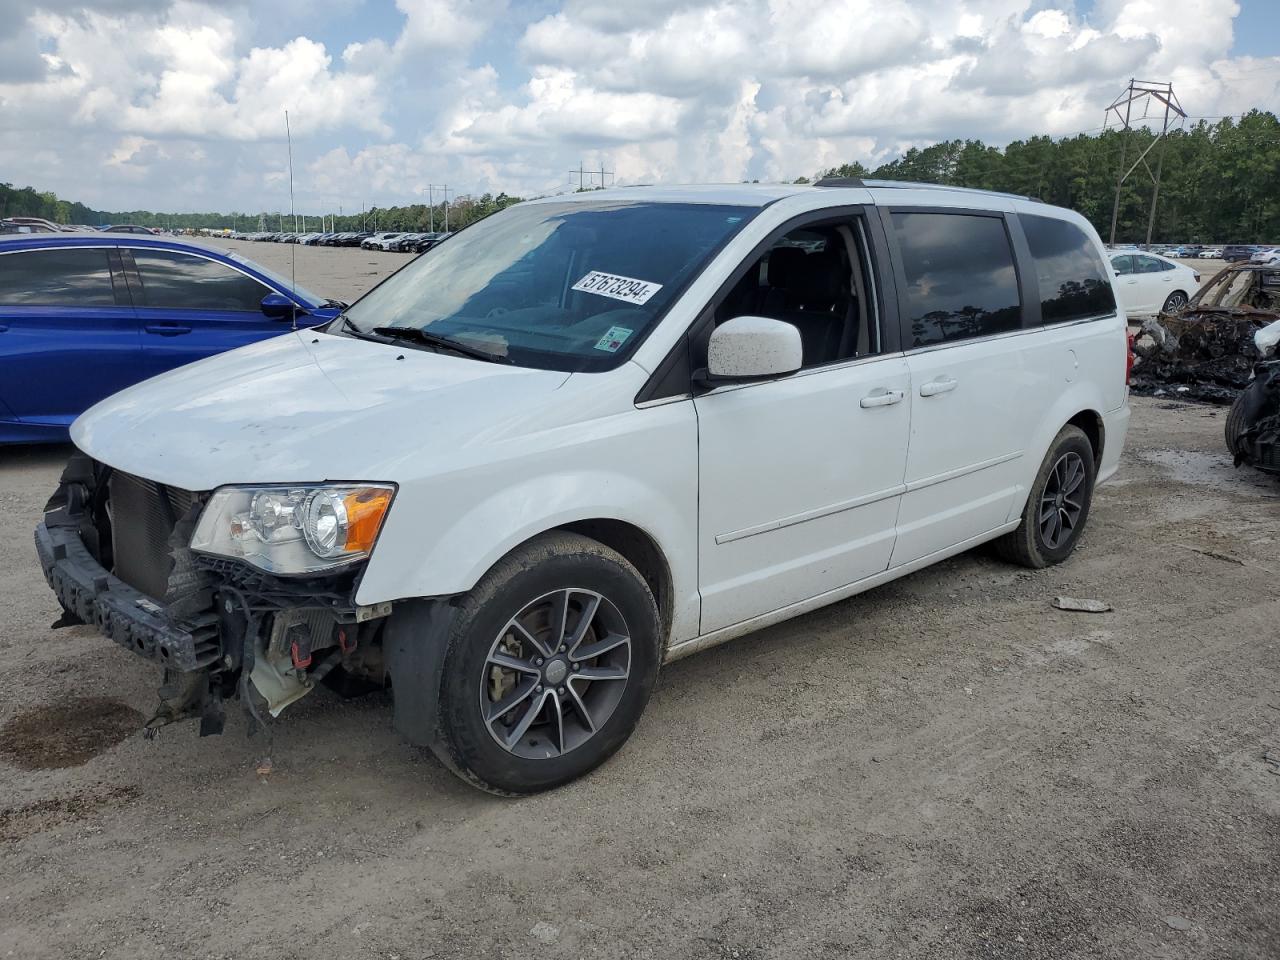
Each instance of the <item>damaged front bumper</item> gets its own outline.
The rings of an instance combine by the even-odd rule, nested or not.
[[[42,522],[35,530],[35,546],[43,573],[63,608],[85,623],[96,625],[102,634],[134,653],[180,671],[189,672],[210,668],[222,658],[217,616],[209,612],[179,626],[170,620],[161,606],[107,571],[90,553],[74,529],[51,527]]]
[[[201,735],[222,732],[224,700],[238,697],[256,720],[258,715],[248,687],[255,687],[274,716],[340,667],[349,687],[380,686],[383,680],[379,632],[392,604],[360,607],[353,602],[359,570],[317,577],[288,578],[269,575],[239,560],[195,554],[187,544],[207,496],[172,489],[114,470],[77,453],[72,457],[33,537],[42,572],[67,614],[63,619],[92,624],[117,644],[164,667],[160,704],[149,728],[187,717],[201,718]]]

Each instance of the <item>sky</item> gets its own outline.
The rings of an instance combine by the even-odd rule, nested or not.
[[[1220,117],[1256,107],[1280,112],[1280,34],[1275,29],[1277,0],[618,0],[98,0],[0,0],[0,180],[44,189],[103,210],[249,211],[289,209],[285,110],[290,118],[296,210],[311,214],[415,202],[429,193],[546,195],[578,186],[577,167],[609,171],[609,184],[788,180],[854,159],[873,166],[916,146],[961,136],[999,145],[1029,135],[1095,132],[1130,77],[1170,82],[1191,117]]]

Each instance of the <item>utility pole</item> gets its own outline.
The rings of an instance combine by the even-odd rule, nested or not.
[[[1111,122],[1113,112],[1117,121],[1122,119],[1120,163],[1112,214],[1109,244],[1115,244],[1122,185],[1140,164],[1145,169],[1153,185],[1146,237],[1147,245],[1151,242],[1159,193],[1165,144],[1171,127],[1181,128],[1187,116],[1169,82],[1150,82],[1131,79],[1127,88],[1106,110],[1104,127]],[[1129,167],[1125,166],[1129,136],[1132,126],[1134,105],[1141,101],[1143,112],[1138,121],[1161,119],[1161,129],[1152,142]],[[1155,170],[1147,163],[1147,156],[1158,147]],[[1154,115],[1150,112],[1153,100],[1158,106]]]
[[[603,161],[600,169],[601,185],[602,190],[606,187],[606,182],[605,180],[606,174],[611,177],[613,176],[613,171],[606,171]]]
[[[571,176],[575,173],[577,174],[579,183],[578,190],[581,193],[584,189],[584,173],[583,162],[580,160],[579,167],[575,170],[571,169],[569,172]]]
[[[430,230],[434,233],[434,188],[441,188],[444,195],[444,231],[448,233],[448,189],[447,184],[441,185],[428,184],[427,188],[429,192],[430,200]]]

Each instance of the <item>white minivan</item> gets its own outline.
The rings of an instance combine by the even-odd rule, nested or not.
[[[225,700],[238,698],[260,723],[326,680],[392,689],[395,727],[477,786],[499,793],[526,793],[559,785],[601,764],[633,733],[663,663],[858,593],[990,540],[1009,560],[1037,568],[1067,559],[1086,525],[1094,485],[1116,472],[1128,425],[1126,318],[1114,299],[1105,248],[1081,215],[1012,195],[842,178],[809,185],[620,188],[520,203],[462,230],[381,283],[334,322],[214,357],[133,387],[90,409],[71,428],[77,449],[35,535],[40,562],[71,622],[84,621],[165,669],[155,724],[196,716],[204,734],[222,730]]]

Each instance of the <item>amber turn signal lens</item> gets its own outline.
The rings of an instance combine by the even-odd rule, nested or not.
[[[345,548],[347,552],[367,552],[371,550],[391,501],[391,491],[366,489],[349,494],[342,499],[347,515],[347,534]]]

